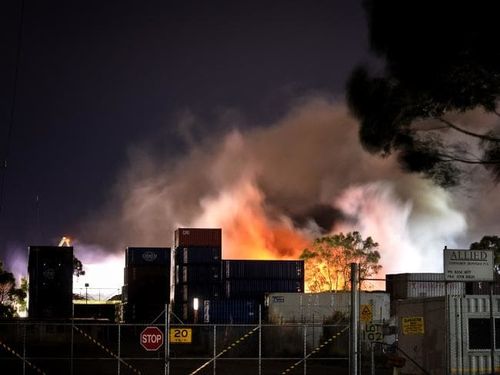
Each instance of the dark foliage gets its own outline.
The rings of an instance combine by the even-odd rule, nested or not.
[[[25,279],[23,284],[20,288],[16,287],[16,281],[14,275],[6,270],[3,269],[3,264],[0,260],[0,319],[11,318],[17,316],[16,305],[19,307],[25,307],[25,301],[27,294],[27,284]]]
[[[369,24],[371,49],[386,62],[385,71],[378,75],[373,74],[365,67],[359,66],[353,70],[347,85],[347,98],[351,111],[360,121],[360,140],[367,151],[384,156],[397,152],[399,161],[405,170],[425,174],[444,187],[458,184],[460,177],[460,166],[477,164],[485,166],[496,180],[500,181],[500,142],[498,129],[485,134],[472,130],[476,124],[468,124],[466,128],[459,127],[448,119],[449,112],[462,113],[478,107],[495,114],[500,92],[500,50],[495,47],[497,38],[496,5],[492,2],[453,2],[448,0],[438,1],[399,1],[365,0]],[[447,142],[450,132],[458,133],[479,142],[478,146],[484,152],[479,156],[475,156]],[[435,120],[437,125],[432,128],[420,128],[422,120]]]

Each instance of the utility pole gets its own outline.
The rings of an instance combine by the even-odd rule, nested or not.
[[[358,338],[359,316],[359,265],[356,263],[351,263],[351,302],[350,337],[350,351],[349,355],[350,371],[350,375],[358,375]]]

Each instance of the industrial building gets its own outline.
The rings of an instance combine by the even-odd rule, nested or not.
[[[401,371],[406,374],[420,374],[424,370],[433,375],[449,373],[465,375],[474,374],[491,373],[491,362],[492,356],[496,372],[500,367],[500,296],[494,293],[491,297],[483,293],[493,285],[486,283],[445,282],[443,274],[418,274],[387,275],[387,290],[391,296],[391,314],[396,330],[398,347],[415,361],[406,361],[405,367]],[[466,294],[472,290],[482,290],[483,294]],[[492,351],[492,337],[494,342]]]

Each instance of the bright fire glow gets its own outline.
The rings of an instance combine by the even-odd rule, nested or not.
[[[221,227],[223,234],[223,258],[228,259],[259,259],[263,260],[280,259],[298,259],[303,249],[309,246],[310,240],[306,234],[295,229],[289,218],[281,217],[273,219],[265,212],[262,193],[249,181],[244,180],[222,193],[214,199],[208,199],[203,202],[204,214],[193,226],[208,227]]]

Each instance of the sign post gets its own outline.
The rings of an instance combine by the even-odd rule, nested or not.
[[[145,328],[140,335],[140,343],[143,348],[148,351],[157,351],[163,344],[164,336],[163,338],[163,333],[159,328],[154,326],[150,326]]]

